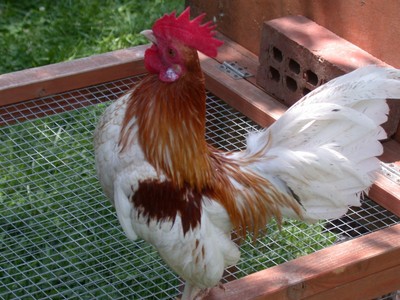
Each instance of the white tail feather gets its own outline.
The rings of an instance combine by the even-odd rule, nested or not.
[[[360,198],[364,192],[367,192],[374,179],[374,174],[379,168],[379,160],[374,157],[381,154],[383,148],[379,140],[385,138],[386,134],[380,125],[387,120],[388,109],[386,98],[400,99],[400,71],[396,69],[368,66],[337,78],[314,90],[289,109],[283,116],[267,129],[259,133],[250,133],[247,142],[247,150],[243,155],[250,156],[264,150],[264,157],[249,167],[274,181],[277,186],[282,186],[282,181],[301,203],[305,209],[303,219],[310,220],[336,218],[346,213],[349,206],[360,205]],[[293,217],[293,212],[286,208],[281,208],[284,214]]]

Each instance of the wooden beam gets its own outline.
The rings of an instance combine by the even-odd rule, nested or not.
[[[202,67],[206,77],[206,83],[207,89],[233,107],[263,127],[270,125],[286,111],[287,107],[271,96],[265,93],[256,83],[255,77],[258,65],[258,57],[240,45],[234,42],[219,32],[216,37],[225,43],[219,49],[218,55],[215,60],[211,59],[200,53]],[[243,79],[234,79],[226,74],[219,70],[219,65],[226,61],[236,62],[243,67],[247,68],[248,72],[254,75]]]
[[[203,55],[200,54],[202,67],[206,77],[206,85],[208,90],[225,101],[228,104],[244,114],[263,127],[271,124],[285,112],[287,108],[282,104],[246,80],[242,79],[236,80],[225,74],[218,69],[220,63]]]
[[[400,142],[400,122],[396,133],[393,138],[398,142]]]
[[[259,60],[258,56],[248,50],[239,44],[233,41],[227,37],[220,33],[217,33],[216,37],[224,42],[222,46],[219,48],[218,53],[216,60],[221,63],[225,61],[237,62],[241,66],[247,68],[247,70],[252,76],[246,78],[245,80],[250,82],[256,86],[256,77],[257,71],[259,64]]]
[[[398,278],[400,273],[400,265],[374,274],[364,277],[359,280],[345,284],[316,295],[307,298],[307,300],[334,299],[346,299],[357,300],[374,299],[391,292],[398,290],[400,287]],[[381,285],[377,288],[376,284],[380,284]],[[383,289],[387,292],[382,293]]]
[[[400,225],[396,225],[377,232],[336,245],[279,265],[247,276],[224,285],[225,290],[217,287],[212,289],[207,299],[213,300],[222,299],[242,300],[251,299],[333,299],[364,299],[387,293],[400,288],[400,277],[397,273],[400,265]],[[369,284],[366,288],[362,284]],[[364,291],[359,287],[364,287]]]
[[[383,174],[378,174],[377,178],[375,182],[371,188],[369,192],[369,197],[377,203],[386,209],[390,211],[396,215],[400,217],[400,185],[382,175]]]
[[[17,72],[0,75],[0,101],[1,105],[5,105],[19,102],[30,99],[38,98],[62,92],[128,77],[146,72],[143,63],[144,50],[149,46],[139,46],[130,49],[120,50],[66,62],[54,64],[36,68],[29,69]]]
[[[369,196],[376,202],[388,210],[400,217],[400,183],[395,182],[381,174],[379,174],[376,180],[369,193]],[[400,143],[393,139],[383,142],[384,152],[379,158],[382,162],[395,164],[400,168]]]
[[[386,163],[392,163],[399,162],[400,164],[400,150],[399,152],[400,146],[400,142],[397,141],[393,139],[389,139],[389,140],[383,142],[384,149],[384,153],[379,157],[380,160]]]

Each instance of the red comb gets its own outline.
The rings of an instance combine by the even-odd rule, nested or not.
[[[201,23],[205,16],[204,13],[200,15],[192,20],[190,20],[190,7],[188,7],[176,18],[176,13],[166,14],[155,22],[152,29],[156,37],[171,38],[175,38],[179,40],[190,47],[194,48],[208,56],[213,57],[217,56],[217,48],[224,43],[214,37],[216,25],[213,25],[211,21],[201,24]]]

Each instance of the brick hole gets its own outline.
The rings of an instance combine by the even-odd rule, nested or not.
[[[283,58],[283,56],[282,51],[275,47],[273,47],[272,50],[273,57],[276,61],[281,62],[282,62]]]
[[[290,59],[289,62],[289,69],[296,74],[299,74],[300,72],[300,64],[296,61],[292,59]]]
[[[318,77],[315,73],[310,70],[309,70],[305,72],[305,78],[308,83],[314,86],[317,86],[318,82]]]
[[[280,74],[278,70],[273,67],[270,66],[269,70],[270,74],[270,78],[275,81],[278,82],[280,81]]]
[[[307,88],[303,88],[302,92],[303,96],[307,95],[310,91],[311,93],[311,90]]]
[[[293,92],[295,92],[297,89],[297,85],[296,81],[292,78],[288,76],[286,76],[286,85],[289,90]]]

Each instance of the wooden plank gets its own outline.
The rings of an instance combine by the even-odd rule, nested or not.
[[[379,174],[375,183],[370,190],[369,195],[373,200],[388,210],[400,217],[400,185],[388,178],[383,175]],[[393,139],[388,140],[383,143],[384,149],[384,153],[378,158],[383,162],[388,163],[392,163],[400,167],[400,143]]]
[[[362,278],[354,282],[350,282],[341,286],[307,298],[307,300],[333,299],[350,300],[357,300],[374,299],[390,292],[398,290],[400,286],[398,278],[400,273],[400,266],[397,266]]]
[[[243,79],[236,80],[225,74],[218,69],[220,63],[201,54],[200,53],[202,67],[206,77],[206,83],[207,89],[230,105],[244,114],[263,127],[271,124],[285,112],[287,108],[276,100],[249,82]]]
[[[400,142],[400,123],[399,121],[399,125],[396,133],[393,137],[397,142]]]
[[[245,80],[250,82],[256,86],[256,78],[257,70],[259,63],[258,56],[248,50],[240,45],[234,42],[224,35],[220,33],[217,33],[216,37],[225,43],[219,48],[218,55],[215,59],[222,64],[225,60],[226,61],[236,62],[243,67],[247,68],[248,72],[254,76],[245,78]]]
[[[389,228],[327,248],[285,263],[247,276],[224,285],[225,290],[217,287],[212,289],[207,299],[230,299],[234,300],[257,299],[305,299],[323,293],[331,293],[330,290],[341,288],[345,292],[355,292],[350,289],[361,284],[356,281],[367,282],[373,278],[375,287],[372,297],[377,294],[381,295],[393,290],[393,287],[400,288],[400,276],[392,276],[394,271],[398,270],[400,263],[400,225],[396,225]],[[321,298],[324,299],[345,299],[332,294],[332,298]],[[378,276],[380,274],[386,276]]]
[[[30,99],[42,97],[58,93],[127,77],[143,73],[145,72],[143,61],[144,51],[148,46],[140,46],[129,49],[120,50],[67,62],[59,63],[12,73],[0,75],[0,101],[1,105],[5,105]]]
[[[265,92],[256,85],[255,75],[257,71],[258,63],[258,57],[243,47],[228,38],[219,32],[216,36],[225,43],[219,49],[218,57],[214,60],[209,58],[199,53],[203,70],[206,77],[206,83],[207,89],[230,105],[244,114],[263,127],[270,125],[286,111],[287,107]],[[224,61],[236,62],[247,69],[254,76],[243,79],[236,80],[220,71],[218,68]]]
[[[377,203],[386,209],[390,211],[396,215],[400,217],[400,185],[382,175],[383,174],[378,174],[377,178],[374,184],[371,188],[369,192],[369,197]]]
[[[51,95],[48,97],[41,98],[30,101],[24,101],[5,106],[0,106],[0,126],[7,126],[19,122],[23,122],[32,119],[40,118],[73,110],[79,109],[84,107],[98,104],[103,101],[107,101],[111,98],[104,96],[107,94],[109,95],[119,93],[123,90],[128,90],[131,85],[133,85],[133,80],[130,78],[119,80],[125,83],[120,86],[115,85],[115,81],[104,83],[106,91],[100,93],[97,87],[98,85],[81,89],[69,91],[66,95],[61,94]],[[139,80],[136,77],[135,80]]]
[[[392,163],[399,162],[400,164],[400,143],[393,139],[389,139],[391,140],[384,141],[383,143],[384,149],[384,153],[378,158],[382,161],[386,163]]]

